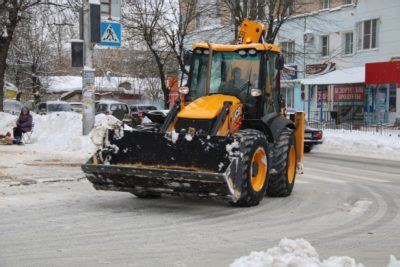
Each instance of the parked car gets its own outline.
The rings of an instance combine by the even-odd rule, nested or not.
[[[131,105],[130,107],[132,120],[132,124],[135,125],[141,124],[143,121],[143,112],[152,111],[158,110],[157,109],[157,107],[150,105]]]
[[[74,111],[78,113],[83,113],[83,103],[79,102],[70,102],[70,104],[73,110]]]
[[[130,124],[131,122],[131,113],[129,108],[127,104],[118,101],[112,100],[100,100],[95,103],[95,111],[96,115],[99,114],[103,114],[112,115],[116,117],[118,119],[125,122],[125,123]]]
[[[308,121],[306,124],[304,136],[304,152],[307,153],[311,151],[314,145],[319,145],[323,143],[323,131],[318,129],[313,128],[309,126]],[[297,110],[291,109],[287,109],[287,113],[289,117],[293,122],[294,120],[294,115],[296,111]]]
[[[54,112],[73,112],[73,108],[72,107],[68,102],[60,101],[48,101],[46,102],[42,102],[38,104],[35,110],[36,113],[42,115],[43,115]]]
[[[15,100],[5,100],[4,103],[4,112],[9,113],[15,115],[19,115],[23,106],[24,106],[22,102]]]
[[[304,137],[304,152],[308,153],[309,152],[311,151],[314,145],[319,145],[323,143],[323,131],[321,130],[316,129],[312,128],[307,125],[306,126]]]

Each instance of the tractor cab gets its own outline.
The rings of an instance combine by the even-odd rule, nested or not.
[[[243,108],[245,119],[256,119],[268,114],[276,114],[280,112],[279,81],[279,72],[283,67],[283,58],[279,55],[280,50],[279,47],[269,44],[226,45],[221,45],[206,43],[197,43],[193,45],[193,58],[189,75],[188,88],[184,88],[188,94],[184,97],[186,102],[191,102],[203,96],[215,95],[228,96],[234,96],[243,104]]]

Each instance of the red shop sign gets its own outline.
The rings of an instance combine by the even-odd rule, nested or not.
[[[364,86],[358,85],[359,86],[349,85],[337,85],[334,87],[333,96],[333,100],[336,102],[351,102],[355,101],[358,102],[363,101],[364,97]]]

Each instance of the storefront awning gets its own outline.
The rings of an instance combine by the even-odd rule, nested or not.
[[[350,68],[338,70],[333,71],[326,74],[311,78],[301,80],[301,83],[305,85],[326,85],[349,84],[354,84],[365,83],[365,67],[353,67],[355,68]]]

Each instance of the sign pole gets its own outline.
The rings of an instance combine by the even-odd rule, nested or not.
[[[83,0],[83,14],[84,48],[84,65],[82,73],[82,100],[84,108],[83,111],[82,124],[83,122],[83,135],[88,135],[94,126],[95,120],[95,112],[94,107],[95,99],[94,76],[94,71],[92,62],[93,52],[93,47],[91,43],[91,39],[90,18],[90,14],[89,9],[90,5],[89,0]]]

